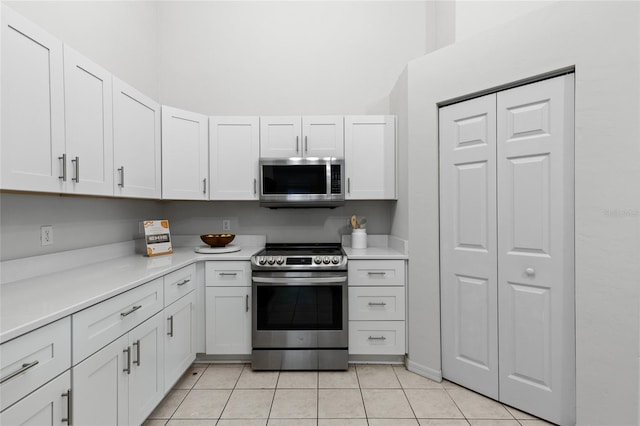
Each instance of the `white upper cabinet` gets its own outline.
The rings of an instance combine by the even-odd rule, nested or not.
[[[162,106],[162,197],[166,199],[201,200],[208,200],[208,184],[207,180],[208,174],[208,118],[203,115],[166,106]]]
[[[329,157],[343,158],[344,151],[343,116],[274,116],[270,117],[260,117],[260,158]]]
[[[343,123],[344,121],[342,116],[303,116],[302,119],[303,142],[301,148],[304,157],[331,157],[342,158],[344,155],[344,136]]]
[[[4,189],[55,192],[63,192],[65,188],[63,176],[63,159],[65,151],[63,75],[63,61],[62,42],[6,7],[2,6],[1,27],[1,98],[2,124],[0,149],[2,170],[0,187]]]
[[[87,59],[74,50],[64,45],[64,73],[66,149],[67,192],[98,195],[113,195],[113,175],[112,78],[110,73]]]
[[[210,200],[255,200],[259,197],[257,192],[258,184],[258,167],[260,143],[260,129],[258,117],[210,117],[209,122],[210,129],[209,134],[210,144],[209,149],[210,179],[211,187]]]
[[[347,179],[346,198],[351,200],[362,199],[396,199],[396,155],[395,116],[345,116],[345,175]]]
[[[160,143],[161,125],[161,119],[160,105],[130,86],[114,77],[113,82],[113,105],[114,115],[113,119],[114,145],[114,194],[117,196],[161,199],[161,147]]]

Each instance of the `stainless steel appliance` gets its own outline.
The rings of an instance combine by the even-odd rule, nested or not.
[[[273,208],[286,207],[336,207],[344,204],[345,197],[344,182],[344,161],[334,158],[291,158],[287,159],[268,159],[260,160],[260,206]]]
[[[343,370],[348,368],[348,308],[347,257],[339,244],[268,244],[265,249],[252,257],[252,368],[259,370]]]

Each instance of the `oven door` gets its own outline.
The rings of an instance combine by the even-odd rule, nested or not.
[[[254,272],[252,278],[252,343],[254,349],[329,348],[348,348],[348,291],[346,271],[326,272]]]

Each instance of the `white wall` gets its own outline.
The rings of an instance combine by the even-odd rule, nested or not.
[[[557,2],[495,28],[411,62],[408,67],[409,127],[409,232],[411,236],[409,271],[409,315],[410,367],[434,376],[440,373],[439,276],[438,243],[438,117],[437,103],[566,67],[576,66],[575,210],[575,243],[577,423],[587,425],[639,425],[639,362],[640,302],[638,280],[640,273],[640,129],[639,113],[640,75],[640,4],[636,2],[588,2]]]
[[[281,1],[243,2],[160,2],[160,71],[161,103],[213,115],[352,114],[389,113],[388,95],[396,79],[409,60],[423,55],[435,45],[427,42],[428,19],[425,2],[405,1],[345,1],[333,2],[311,1]]]
[[[535,1],[525,0],[500,0],[496,1],[474,0],[459,0],[455,1],[446,1],[445,4],[454,5],[455,25],[455,40],[459,41],[473,37],[477,34],[500,25],[538,9],[560,0],[539,0]]]
[[[158,33],[157,2],[148,1],[2,1],[14,10],[43,28],[47,31],[150,97],[157,99],[159,95],[158,86]]]

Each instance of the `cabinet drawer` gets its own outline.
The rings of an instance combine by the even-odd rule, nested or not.
[[[374,261],[368,260],[350,260],[348,264],[348,277],[350,286],[405,286],[405,268],[403,260],[378,260]]]
[[[405,321],[405,313],[404,287],[387,287],[378,286],[374,287],[353,287],[349,289],[349,320],[383,320],[390,321],[394,320]]]
[[[164,305],[167,306],[179,299],[190,292],[195,288],[196,278],[196,267],[194,263],[164,276],[164,296],[165,298]]]
[[[60,320],[0,345],[0,376],[2,380],[0,387],[0,409],[3,410],[56,376],[71,367],[71,321],[69,316]],[[18,374],[13,374],[22,371]]]
[[[360,355],[405,355],[405,321],[349,321],[349,354]]]
[[[73,364],[76,364],[158,312],[163,309],[164,304],[163,291],[163,279],[159,278],[155,280],[121,294],[77,313],[72,316],[73,344]]]
[[[205,278],[206,286],[241,286],[245,287],[251,285],[251,269],[249,261],[207,261],[205,267]]]

